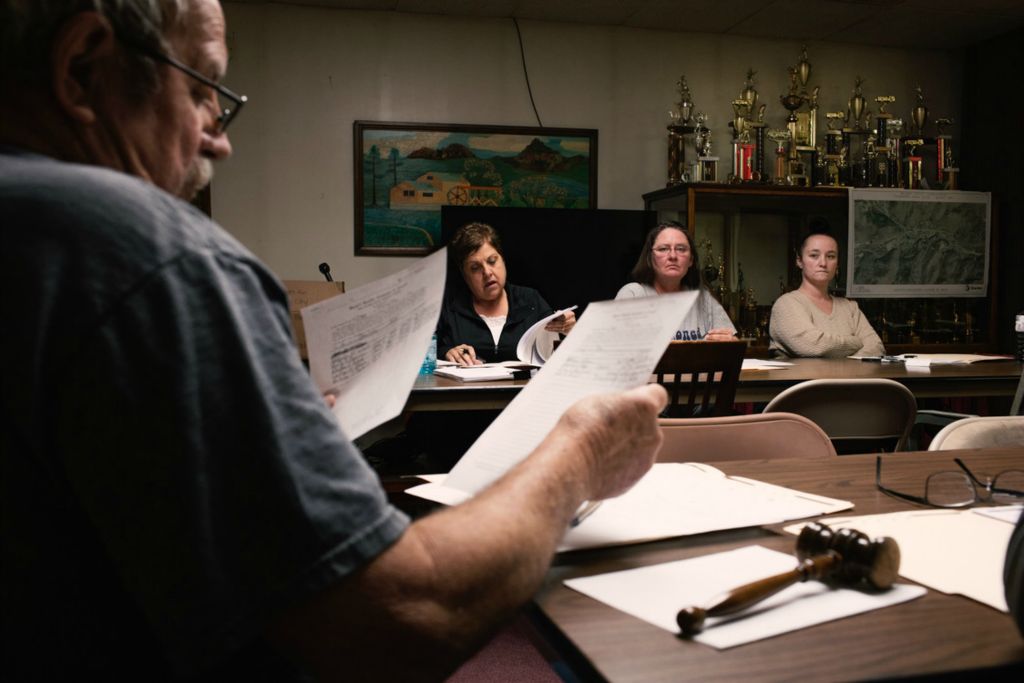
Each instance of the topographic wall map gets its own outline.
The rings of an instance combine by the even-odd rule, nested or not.
[[[977,192],[873,189],[850,189],[848,269],[848,294],[852,297],[981,297],[987,294],[989,259],[990,194]]]

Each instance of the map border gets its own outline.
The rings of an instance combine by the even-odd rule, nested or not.
[[[848,210],[847,293],[850,298],[895,298],[986,297],[988,292],[991,257],[991,193],[943,190],[911,190],[887,189],[850,188]],[[985,204],[985,263],[981,282],[957,284],[857,284],[854,266],[856,239],[856,203],[866,201],[936,203]]]

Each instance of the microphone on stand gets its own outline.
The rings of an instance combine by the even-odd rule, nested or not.
[[[319,270],[324,276],[328,282],[334,282],[330,271],[330,267],[328,263],[324,262],[319,264]]]

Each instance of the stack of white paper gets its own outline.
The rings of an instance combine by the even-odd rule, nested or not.
[[[701,463],[662,463],[656,465],[631,489],[619,497],[608,500],[580,524],[568,530],[559,547],[559,551],[634,543],[743,527],[764,525],[828,514],[852,508],[851,502],[816,495],[740,477],[729,477],[716,468]],[[469,498],[470,493],[435,482],[411,488],[407,493],[446,504],[457,504]]]

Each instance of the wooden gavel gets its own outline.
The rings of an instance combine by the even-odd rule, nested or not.
[[[795,583],[815,579],[833,578],[847,586],[865,582],[874,588],[885,589],[892,585],[898,574],[900,559],[899,547],[894,539],[887,537],[869,539],[864,533],[850,529],[835,531],[823,524],[815,522],[805,526],[799,534],[796,545],[796,557],[802,561],[795,569],[738,587],[714,599],[708,607],[688,607],[679,611],[676,620],[683,636],[691,636],[701,631],[706,617],[732,614],[743,610]]]

